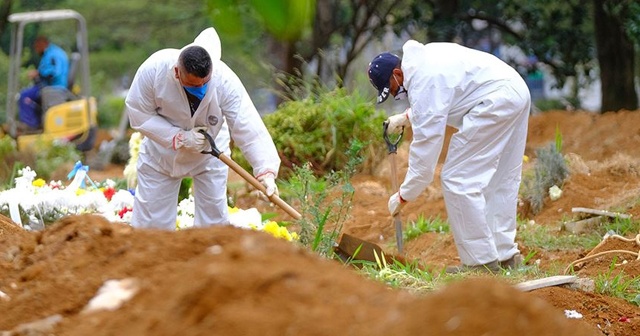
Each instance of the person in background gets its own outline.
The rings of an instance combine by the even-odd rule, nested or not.
[[[461,264],[447,267],[446,272],[453,273],[472,270],[497,272],[502,268],[517,268],[523,261],[515,240],[517,204],[531,101],[529,91],[523,79],[514,69],[493,55],[452,43],[433,43],[423,44],[410,39],[402,46],[403,58],[387,52],[377,55],[369,65],[368,75],[372,84],[378,91],[377,102],[382,103],[391,95],[398,99],[408,98],[410,107],[404,112],[388,118],[388,130],[398,132],[404,127],[412,127],[413,138],[409,150],[408,170],[401,186],[389,199],[388,208],[392,215],[397,214],[405,203],[416,199],[433,180],[435,168],[444,142],[446,125],[452,126],[458,130],[451,138],[445,161],[441,171],[441,182],[447,213]]]
[[[28,73],[29,80],[33,80],[34,85],[21,91],[18,103],[19,113],[19,119],[23,126],[27,130],[35,130],[42,127],[42,116],[43,112],[41,106],[41,92],[44,87],[56,87],[66,90],[68,82],[69,60],[67,53],[61,48],[55,44],[49,42],[48,38],[44,36],[38,36],[33,43],[33,49],[41,57],[37,69],[31,69]]]
[[[126,110],[132,128],[144,135],[138,156],[137,169],[137,183],[131,223],[134,227],[176,230],[178,194],[182,178],[192,177],[195,207],[194,225],[198,227],[221,224],[229,224],[226,188],[228,169],[217,157],[200,152],[211,149],[201,131],[205,131],[216,139],[216,148],[228,153],[230,135],[253,168],[254,176],[266,187],[268,197],[279,192],[275,181],[279,171],[280,159],[270,134],[237,75],[220,59],[219,37],[213,28],[207,28],[191,44],[181,49],[164,49],[156,52],[143,62],[137,71],[125,100]]]

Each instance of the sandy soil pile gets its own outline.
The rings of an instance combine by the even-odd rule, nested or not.
[[[497,277],[477,277],[461,280],[428,294],[420,295],[393,289],[365,277],[336,261],[325,260],[291,243],[257,232],[230,227],[219,227],[168,232],[149,230],[135,230],[124,224],[110,223],[97,216],[86,215],[66,218],[40,232],[24,232],[6,218],[0,218],[0,328],[2,335],[390,335],[635,335],[640,334],[640,308],[621,299],[560,287],[521,292]],[[558,226],[562,219],[572,216],[571,207],[613,209],[637,216],[640,208],[635,204],[640,190],[639,163],[640,111],[603,114],[554,112],[533,116],[530,121],[528,155],[534,157],[535,149],[554,141],[556,126],[563,135],[564,153],[572,153],[572,175],[563,187],[563,197],[554,203],[548,200],[542,212],[530,218],[538,225]],[[393,226],[386,209],[389,187],[388,168],[383,166],[375,176],[357,176],[353,181],[356,191],[352,214],[343,231],[378,244],[390,253],[394,252]],[[458,262],[451,235],[428,233],[405,243],[406,257],[434,269]],[[604,251],[624,249],[637,252],[640,248],[635,242],[609,240],[592,251],[535,251],[541,269],[548,270],[566,265],[586,255]],[[84,311],[91,300],[107,280],[125,280],[135,295],[116,310]],[[420,216],[446,218],[439,186],[436,182],[419,201],[412,202],[403,213],[403,222],[408,223]],[[614,255],[606,255],[579,265],[578,275],[593,278],[608,272]],[[619,261],[628,260],[614,271],[640,277],[640,264],[629,254],[617,253]],[[565,310],[576,310],[584,316],[580,319],[565,318]],[[101,180],[99,173],[91,172],[92,179]],[[534,249],[520,245],[526,254]],[[401,177],[406,169],[400,166]]]

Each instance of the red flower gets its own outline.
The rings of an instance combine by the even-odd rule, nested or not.
[[[123,218],[126,213],[132,211],[132,208],[130,207],[125,207],[119,211],[118,214],[120,218]]]
[[[113,196],[116,192],[116,190],[112,187],[108,187],[104,189],[103,193],[107,200],[110,202]]]

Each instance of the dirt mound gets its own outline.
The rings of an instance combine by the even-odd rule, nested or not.
[[[0,330],[14,330],[7,335],[237,335],[254,334],[277,335],[515,335],[637,335],[640,328],[640,308],[626,301],[606,295],[559,287],[546,288],[524,293],[503,282],[499,277],[473,278],[457,281],[424,296],[397,290],[369,279],[335,261],[325,260],[295,245],[263,233],[230,227],[220,227],[172,232],[133,229],[125,224],[109,223],[100,217],[87,215],[67,218],[40,232],[28,232],[18,229],[8,218],[0,218]],[[531,225],[549,226],[558,236],[570,234],[560,230],[562,222],[575,218],[572,207],[581,207],[617,211],[639,217],[640,172],[640,111],[599,114],[557,111],[531,116],[526,154],[533,159],[524,169],[532,168],[536,149],[554,143],[557,129],[562,136],[563,152],[570,165],[571,175],[562,187],[562,197],[554,202],[546,198],[542,212],[527,218]],[[577,275],[603,281],[620,273],[632,278],[640,276],[640,264],[633,254],[640,249],[635,241],[607,240],[592,250],[543,250],[528,246],[516,237],[524,254],[535,253],[535,262],[541,271],[559,274],[570,264],[581,258],[590,258],[574,267]],[[375,175],[358,175],[352,181],[356,191],[350,218],[344,224],[343,231],[378,244],[389,253],[395,252],[394,228],[386,207],[390,193],[389,168],[382,164]],[[427,233],[405,242],[405,257],[433,270],[459,262],[451,234]],[[83,313],[85,307],[108,280],[126,280],[137,293],[117,310]],[[422,217],[447,219],[437,174],[435,182],[418,200],[409,203],[401,215],[405,226]],[[91,171],[89,176],[98,181],[108,177],[121,177],[122,167],[111,165],[108,172]],[[256,206],[262,212],[274,213],[278,210],[247,198],[236,200],[241,208]],[[403,142],[398,154],[399,177],[405,176],[408,142]],[[581,319],[567,319],[564,314],[573,311],[583,314]],[[18,326],[33,321],[42,321],[36,325]],[[289,220],[285,213],[275,220]],[[616,250],[629,251],[600,254]]]
[[[42,232],[31,232],[27,235],[4,236],[0,244],[3,257],[1,289],[10,299],[0,301],[0,329],[11,330],[20,324],[60,314],[63,318],[53,329],[54,335],[245,335],[250,334],[287,335],[466,335],[477,334],[508,335],[588,335],[594,332],[581,321],[565,319],[563,312],[541,300],[494,279],[468,279],[424,297],[390,289],[383,284],[366,279],[335,261],[328,261],[286,242],[262,233],[230,227],[219,227],[171,232],[133,229],[125,225],[112,224],[97,216],[86,215],[69,217]],[[115,311],[82,312],[84,308],[105,281],[133,278],[138,294]],[[492,310],[491,319],[484,314]]]
[[[0,239],[3,239],[4,237],[8,237],[12,239],[20,235],[26,236],[28,235],[22,228],[17,225],[10,219],[4,216],[0,215]]]

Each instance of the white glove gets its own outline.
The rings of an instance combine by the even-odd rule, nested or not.
[[[267,172],[257,177],[258,181],[265,187],[266,191],[266,197],[270,197],[275,194],[277,197],[279,194],[278,188],[275,182],[275,176],[276,175],[271,172]]]
[[[404,127],[410,127],[411,125],[409,119],[409,114],[412,108],[408,108],[402,113],[391,116],[387,119],[388,125],[388,129],[387,129],[389,133],[400,133]]]
[[[399,195],[399,192],[394,193],[389,199],[388,204],[388,208],[391,215],[394,216],[398,214],[407,202]]]
[[[204,135],[199,132],[201,130],[207,130],[207,127],[196,127],[188,131],[180,130],[173,138],[173,147],[176,151],[181,148],[198,153],[208,149],[208,143],[207,143]]]

